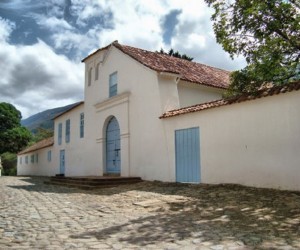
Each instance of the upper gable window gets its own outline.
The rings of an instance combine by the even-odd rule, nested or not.
[[[88,71],[88,86],[91,86],[92,76],[92,69],[91,67]]]
[[[98,62],[95,69],[95,80],[98,80],[99,78],[99,72],[100,66],[100,62]]]
[[[111,97],[117,95],[117,72],[115,72],[109,76],[109,97]]]

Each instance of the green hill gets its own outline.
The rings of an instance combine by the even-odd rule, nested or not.
[[[21,121],[21,124],[29,129],[32,133],[36,133],[38,128],[42,128],[52,130],[53,132],[54,128],[54,122],[52,119],[58,115],[70,109],[74,106],[78,104],[79,103],[74,103],[69,105],[52,109],[46,110],[31,116]]]

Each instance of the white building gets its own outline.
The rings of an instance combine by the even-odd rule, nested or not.
[[[20,152],[18,156],[18,175],[47,175],[63,174],[67,176],[101,176],[105,174],[119,174],[123,176],[138,176],[146,180],[153,180],[204,183],[235,183],[258,186],[300,190],[300,116],[298,109],[300,102],[300,83],[291,84],[286,87],[265,90],[254,97],[243,97],[230,100],[220,99],[229,82],[229,72],[186,60],[114,43],[98,50],[84,59],[85,67],[85,85],[84,102],[80,102],[71,109],[55,118],[54,138],[42,141]]]

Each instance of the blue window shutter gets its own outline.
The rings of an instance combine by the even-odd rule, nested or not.
[[[49,163],[51,160],[51,150],[48,151],[48,156],[47,156]]]
[[[62,143],[62,123],[59,123],[58,128],[58,144],[61,145]]]
[[[66,132],[65,139],[66,143],[69,143],[70,141],[70,119],[66,120]]]
[[[109,97],[111,97],[117,95],[117,72],[115,72],[109,76]]]
[[[83,138],[84,136],[84,113],[81,113],[80,116],[80,138]]]

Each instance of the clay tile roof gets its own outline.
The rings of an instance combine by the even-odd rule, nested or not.
[[[20,155],[35,151],[39,149],[40,149],[52,146],[54,143],[54,137],[50,137],[50,138],[45,139],[38,142],[30,146],[22,151],[17,154]]]
[[[228,87],[229,83],[229,76],[230,72],[228,71],[216,68],[202,64],[174,57],[156,52],[153,52],[129,46],[119,44],[116,40],[110,45],[114,46],[126,54],[150,69],[160,72],[178,74],[182,80],[203,85],[224,89]],[[109,46],[99,49],[82,60],[83,62],[90,57],[98,52],[108,48]]]
[[[204,103],[191,106],[179,109],[168,111],[163,114],[160,118],[166,118],[180,115],[189,113],[196,112],[208,109],[232,104],[260,98],[284,93],[289,92],[300,90],[300,80],[299,82],[295,82],[291,83],[281,86],[276,86],[271,88],[265,89],[259,91],[254,94],[245,94],[233,98],[223,99],[218,100]]]

